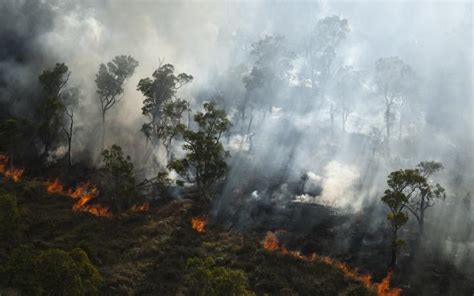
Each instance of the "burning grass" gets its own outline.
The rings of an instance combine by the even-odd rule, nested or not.
[[[203,216],[198,216],[191,219],[192,227],[193,229],[200,233],[204,233],[205,232],[205,228],[208,222],[208,221],[207,217]]]
[[[73,206],[73,211],[78,211],[87,212],[93,215],[101,217],[108,217],[113,216],[109,208],[98,204],[91,204],[90,202],[97,197],[98,191],[96,187],[88,182],[78,184],[74,190],[70,189],[68,192],[69,196],[73,198],[76,202]]]
[[[64,187],[61,183],[58,178],[53,181],[48,181],[47,184],[47,191],[49,194],[62,193],[63,193]]]
[[[18,168],[14,168],[8,169],[8,163],[9,157],[5,154],[0,154],[0,174],[2,174],[6,177],[10,178],[16,183],[20,181],[21,181],[24,171],[24,169]]]
[[[75,202],[73,206],[73,211],[86,212],[98,217],[111,217],[112,214],[109,208],[100,204],[91,202],[98,196],[98,191],[96,187],[88,182],[78,184],[74,189],[70,189],[65,192],[64,186],[58,178],[53,181],[47,182],[46,187],[48,194],[63,194],[68,196],[72,198]]]
[[[372,283],[372,276],[369,274],[362,275],[354,269],[349,266],[345,263],[327,256],[321,256],[314,253],[309,255],[305,255],[298,251],[289,250],[284,246],[280,245],[276,232],[268,231],[263,242],[264,249],[271,252],[276,252],[282,255],[287,255],[304,261],[313,262],[318,261],[334,267],[341,271],[345,276],[361,283],[367,288],[376,292],[378,296],[400,296],[401,290],[400,288],[390,288],[390,283],[392,274],[390,271],[387,275],[380,283]]]
[[[132,205],[132,208],[131,206],[130,211],[134,212],[138,212],[139,213],[148,212],[150,208],[150,206],[149,202],[146,202],[142,204]]]

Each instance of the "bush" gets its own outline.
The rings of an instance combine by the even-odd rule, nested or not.
[[[186,267],[185,285],[187,286],[191,295],[207,295],[211,296],[216,295],[253,295],[253,293],[248,290],[247,278],[244,272],[240,270],[234,270],[222,267],[217,267],[213,259],[209,257],[202,259],[196,257],[188,259]]]
[[[14,235],[15,235],[18,229],[20,220],[20,214],[18,209],[17,202],[15,196],[8,194],[4,193],[0,195],[0,239],[5,240],[5,241],[9,239]]]
[[[3,285],[16,288],[28,295],[98,295],[98,289],[102,280],[100,275],[96,268],[91,264],[86,254],[82,249],[76,248],[69,252],[58,249],[50,249],[43,251],[38,254],[28,247],[22,246],[14,251],[10,257],[5,267],[2,271]]]

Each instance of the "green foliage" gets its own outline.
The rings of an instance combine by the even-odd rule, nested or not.
[[[233,270],[228,268],[216,266],[214,260],[210,257],[203,259],[194,257],[187,260],[186,270],[185,283],[191,295],[204,295],[208,296],[221,295],[253,295],[253,293],[248,290],[247,278],[244,272],[239,270]]]
[[[256,59],[253,67],[249,74],[243,77],[243,81],[247,93],[239,107],[243,118],[245,115],[245,111],[249,106],[267,109],[271,108],[271,103],[278,95],[284,86],[288,84],[290,72],[292,69],[292,61],[295,57],[294,53],[289,50],[284,37],[280,36],[266,36],[253,44],[251,54]],[[250,97],[255,100],[250,101]]]
[[[185,73],[181,73],[176,76],[174,73],[174,67],[170,64],[166,64],[160,66],[152,75],[153,79],[149,78],[141,79],[138,84],[137,90],[141,91],[145,98],[143,102],[142,113],[149,118],[149,122],[145,123],[142,128],[142,131],[148,139],[157,140],[162,141],[166,148],[169,157],[170,146],[173,139],[177,136],[182,133],[185,127],[182,123],[183,113],[189,110],[189,103],[176,97],[177,90],[194,79],[192,76]]]
[[[124,55],[117,56],[111,61],[106,64],[101,64],[95,80],[97,88],[97,93],[99,96],[99,100],[101,104],[101,109],[103,118],[105,117],[105,113],[117,102],[119,101],[119,97],[124,91],[123,87],[125,83],[133,74],[139,63],[133,57]]]
[[[350,30],[348,22],[346,19],[342,19],[338,16],[331,16],[318,21],[310,36],[304,49],[307,63],[303,71],[306,77],[310,79],[313,91],[321,91],[325,86],[330,77],[333,63],[336,56],[336,50],[339,45],[346,37]]]
[[[11,238],[17,231],[19,226],[20,218],[20,214],[15,196],[5,193],[0,193],[0,239],[5,240],[11,239]]]
[[[69,77],[68,67],[63,63],[57,63],[53,69],[54,70],[45,70],[39,77],[39,81],[43,88],[47,97],[59,97],[61,91],[68,81]]]
[[[102,170],[104,179],[103,188],[105,188],[105,193],[111,197],[113,201],[120,201],[120,203],[114,205],[120,207],[128,207],[131,202],[130,198],[134,195],[135,182],[134,169],[130,156],[125,156],[120,146],[116,145],[112,145],[110,150],[107,149],[102,152],[103,164]]]
[[[38,253],[26,246],[21,246],[12,253],[5,267],[2,271],[4,281],[1,283],[6,286],[13,287],[18,289],[26,294],[41,295],[98,295],[98,289],[101,283],[102,279],[98,271],[90,262],[88,257],[82,249],[76,248],[69,252],[58,249],[49,249]]]
[[[47,156],[50,151],[57,145],[59,144],[59,133],[61,128],[64,124],[65,117],[67,110],[67,106],[69,102],[65,102],[62,98],[62,92],[66,85],[69,79],[70,73],[67,66],[63,63],[57,63],[52,70],[45,70],[39,77],[39,81],[43,89],[44,94],[44,98],[39,107],[38,112],[40,123],[38,127],[38,135],[44,146],[43,157]]]
[[[27,137],[29,133],[32,128],[31,123],[29,120],[22,118],[8,118],[0,122],[0,151],[7,151],[11,155],[18,151],[20,149],[24,148]]]
[[[185,158],[171,161],[167,167],[174,170],[185,180],[191,183],[195,183],[202,194],[205,198],[209,198],[209,191],[211,186],[220,179],[224,177],[227,171],[227,166],[225,159],[228,155],[220,141],[221,136],[231,125],[224,110],[217,108],[214,103],[204,103],[205,113],[199,112],[193,117],[198,126],[198,131],[189,130],[185,130],[183,134],[184,143],[183,148],[187,153]]]

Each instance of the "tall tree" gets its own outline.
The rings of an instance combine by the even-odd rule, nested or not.
[[[341,119],[341,128],[343,132],[345,132],[346,124],[348,118],[350,114],[353,110],[354,105],[357,99],[359,94],[358,92],[361,86],[360,79],[360,72],[355,70],[350,66],[346,66],[341,68],[336,72],[335,77],[335,83],[333,84],[334,92],[334,100],[331,104],[331,109],[334,113],[334,109],[338,109],[340,113]],[[335,102],[336,106],[334,107],[332,106]]]
[[[245,86],[246,93],[239,107],[239,111],[243,121],[246,115],[246,111],[251,104],[264,110],[264,111],[271,110],[272,104],[284,88],[288,84],[290,76],[290,72],[293,68],[292,64],[295,54],[289,50],[288,46],[284,37],[280,36],[267,36],[252,45],[251,55],[256,60],[249,74],[243,77],[243,82]]]
[[[331,16],[318,21],[315,27],[312,31],[303,48],[303,53],[306,61],[302,73],[304,79],[309,79],[313,97],[323,97],[326,86],[333,74],[333,66],[336,55],[336,51],[341,42],[345,39],[347,35],[350,31],[347,19],[342,19],[338,16]]]
[[[102,122],[102,149],[104,146],[106,125],[106,114],[122,97],[124,90],[124,86],[128,79],[133,75],[138,63],[132,56],[121,55],[114,58],[114,59],[106,64],[101,64],[95,80],[97,88],[97,92],[101,110]]]
[[[385,57],[377,60],[375,64],[375,83],[377,88],[377,92],[384,98],[385,106],[385,111],[384,115],[386,131],[387,144],[390,140],[392,127],[395,119],[395,115],[392,108],[396,105],[403,106],[404,99],[414,88],[414,73],[411,67],[403,62],[399,57]],[[400,123],[401,121],[401,114],[400,112]]]
[[[43,150],[41,158],[47,157],[55,144],[57,144],[60,129],[63,117],[64,108],[60,96],[68,81],[70,76],[70,73],[67,66],[63,63],[57,63],[52,70],[45,70],[38,78],[43,90],[43,100],[39,107],[39,112],[40,122],[38,130],[39,139],[43,144]]]
[[[212,186],[219,180],[224,177],[227,171],[227,165],[225,160],[228,155],[220,141],[222,134],[229,128],[231,124],[227,118],[225,111],[216,107],[213,102],[204,104],[204,112],[199,112],[194,116],[194,120],[197,125],[197,130],[184,130],[183,137],[184,143],[183,148],[187,153],[183,159],[174,160],[169,163],[168,168],[174,170],[187,182],[196,184],[200,193],[205,200],[209,200],[211,196],[210,191]]]
[[[145,98],[143,102],[142,113],[150,120],[142,126],[142,131],[149,140],[156,141],[158,145],[162,143],[166,148],[168,160],[170,155],[171,141],[183,131],[185,127],[182,121],[183,113],[189,110],[189,104],[186,100],[181,99],[176,96],[178,89],[194,80],[192,75],[181,73],[176,76],[174,73],[174,66],[170,64],[159,65],[159,68],[152,73],[152,78],[141,79],[138,84],[137,90],[141,91]]]

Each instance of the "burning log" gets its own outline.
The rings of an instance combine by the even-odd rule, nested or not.
[[[204,233],[205,232],[205,228],[208,222],[208,221],[207,217],[203,216],[198,216],[191,219],[192,227],[193,229],[200,233]]]
[[[263,242],[264,249],[271,252],[277,252],[282,255],[288,255],[300,260],[312,262],[318,261],[334,267],[342,271],[344,275],[363,284],[367,288],[375,291],[378,296],[400,296],[401,290],[400,288],[390,288],[390,283],[392,274],[390,271],[387,275],[380,283],[372,283],[372,276],[369,274],[362,275],[345,263],[327,256],[320,256],[315,253],[313,253],[307,256],[298,251],[293,250],[289,251],[286,247],[279,244],[278,238],[275,232],[268,231]]]

